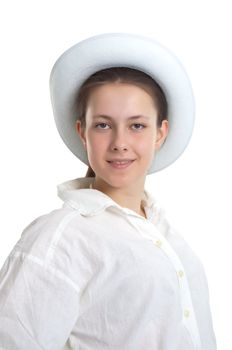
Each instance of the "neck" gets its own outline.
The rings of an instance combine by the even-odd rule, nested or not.
[[[142,203],[142,200],[144,192],[144,186],[140,186],[140,189],[138,189],[138,186],[133,186],[133,188],[116,188],[111,186],[107,186],[96,179],[95,179],[91,187],[92,188],[100,191],[106,194],[107,195],[118,204],[122,207],[130,209],[134,211],[140,215],[146,218],[146,215],[141,203]]]

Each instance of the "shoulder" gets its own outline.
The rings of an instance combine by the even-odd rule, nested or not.
[[[62,207],[63,208],[58,208],[51,211],[43,214],[37,217],[24,228],[21,234],[21,236],[15,247],[17,249],[21,249],[26,253],[33,249],[36,243],[42,246],[45,250],[50,246],[53,237],[60,225],[65,223],[65,219],[71,215],[74,211],[68,208]]]
[[[25,227],[21,234],[21,237],[15,245],[11,253],[11,256],[16,255],[30,256],[40,260],[42,264],[48,265],[51,264],[55,265],[59,257],[69,257],[71,260],[75,248],[78,255],[83,254],[84,246],[82,243],[85,235],[85,226],[83,223],[83,219],[78,211],[68,206],[63,205],[61,208],[57,208],[49,212],[37,217]]]
[[[30,223],[24,229],[19,240],[16,244],[10,255],[13,258],[18,257],[23,261],[33,261],[46,269],[51,269],[58,272],[62,276],[76,284],[80,285],[80,281],[86,281],[91,278],[98,267],[98,260],[99,253],[95,254],[90,239],[86,234],[87,230],[86,225],[86,221],[76,209],[64,205],[62,208],[55,209],[36,218]]]

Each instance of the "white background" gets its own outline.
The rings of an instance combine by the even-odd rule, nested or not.
[[[191,79],[196,99],[196,120],[194,132],[190,144],[182,156],[170,167],[156,174],[148,176],[146,185],[163,206],[171,222],[181,233],[200,258],[205,268],[208,280],[213,321],[219,350],[232,349],[231,330],[231,297],[232,293],[231,274],[232,261],[231,256],[231,184],[232,172],[231,161],[232,143],[231,138],[232,116],[231,110],[232,80],[232,19],[229,1],[145,1],[58,1],[24,1],[7,1],[0,4],[0,126],[1,178],[0,267],[20,236],[22,231],[33,219],[62,205],[61,201],[56,194],[56,185],[67,180],[84,176],[87,167],[79,162],[63,143],[56,129],[51,108],[48,83],[50,71],[55,61],[62,52],[77,42],[90,36],[106,32],[129,32],[147,35],[154,38],[173,51],[183,63]]]

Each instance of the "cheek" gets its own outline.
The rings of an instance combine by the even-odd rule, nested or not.
[[[137,146],[138,151],[145,155],[147,155],[147,157],[150,157],[150,155],[153,155],[154,151],[155,143],[154,136],[153,134],[151,135],[147,135],[147,137],[144,137],[139,140],[137,140]]]
[[[151,160],[152,158],[153,160],[154,153],[153,148],[151,144],[147,143],[143,148],[142,147],[140,153],[142,157],[140,158],[146,162]]]
[[[88,134],[87,132],[87,147],[89,152],[94,153],[100,153],[107,148],[108,142],[106,137],[101,137],[104,136],[96,133],[91,133],[91,130]]]

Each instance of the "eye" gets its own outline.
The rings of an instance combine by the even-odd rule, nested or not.
[[[105,127],[110,125],[107,124],[105,123],[99,123],[94,126],[98,129],[100,129],[104,130],[109,129]]]
[[[132,125],[132,126],[135,126],[134,130],[141,130],[145,128],[146,126],[142,124],[137,123]]]

